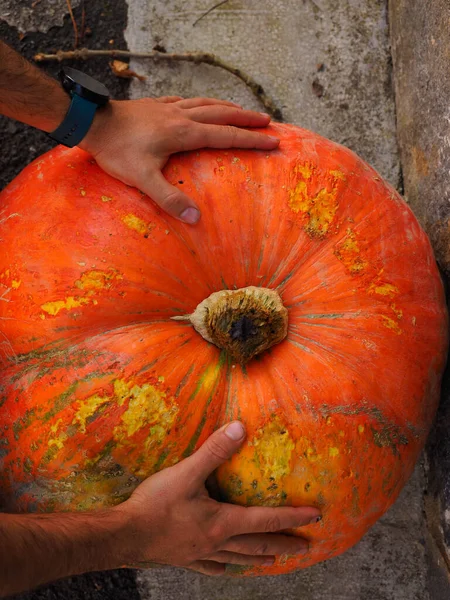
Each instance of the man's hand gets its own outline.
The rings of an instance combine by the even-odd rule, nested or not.
[[[245,438],[245,430],[239,422],[233,422],[213,434],[195,454],[179,463],[152,476],[138,487],[129,500],[113,509],[122,513],[128,533],[129,563],[138,566],[150,562],[186,567],[211,575],[224,574],[226,563],[244,565],[271,565],[276,555],[289,554],[302,554],[308,551],[308,542],[298,537],[290,536],[275,532],[317,522],[320,518],[320,511],[315,508],[296,508],[290,507],[270,508],[256,507],[248,508],[217,502],[209,496],[204,483],[211,473],[238,450]]]
[[[280,531],[316,522],[320,517],[319,509],[285,507],[275,508],[243,507],[217,502],[208,495],[204,482],[212,472],[238,450],[246,435],[240,422],[233,422],[213,434],[195,454],[177,464],[150,477],[141,484],[127,501],[113,508],[83,513],[0,514],[0,597],[27,590],[56,579],[86,572],[118,568],[125,565],[146,567],[149,562],[190,568],[206,574],[219,575],[225,572],[225,564],[258,565],[272,564],[275,555],[305,553],[309,544],[301,538],[280,533]]]
[[[243,129],[249,127],[266,127],[271,119],[268,115],[245,110],[234,103],[206,98],[183,99],[175,96],[156,99],[147,98],[129,101],[112,101],[103,108],[98,110],[92,126],[80,146],[94,156],[98,164],[107,172],[120,180],[141,190],[151,197],[165,212],[187,223],[196,223],[200,217],[200,213],[194,201],[164,178],[161,171],[171,154],[204,147],[215,148],[250,148],[268,151],[278,147],[279,139],[268,135]]]
[[[269,124],[270,117],[265,114],[244,110],[239,106],[230,102],[207,98],[184,99],[177,96],[156,99],[146,98],[138,100],[112,101],[97,111],[93,122],[86,136],[79,145],[93,155],[103,169],[116,178],[145,192],[165,211],[184,222],[192,224],[198,221],[200,213],[194,201],[164,178],[161,171],[171,154],[204,147],[215,148],[252,148],[268,151],[276,148],[279,143],[278,138],[245,129],[253,127],[262,128]],[[48,132],[53,131],[61,124],[70,104],[70,99],[59,83],[31,64],[0,40],[0,114],[13,118]]]

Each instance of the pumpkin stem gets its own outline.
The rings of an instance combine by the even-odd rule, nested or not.
[[[225,290],[214,293],[200,303],[191,315],[171,317],[175,320],[188,320],[202,337],[225,351],[237,362],[244,364],[260,353],[283,340],[287,336],[288,310],[283,306],[279,293],[270,289],[250,286],[236,290]]]

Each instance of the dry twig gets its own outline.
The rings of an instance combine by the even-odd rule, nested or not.
[[[81,43],[83,43],[85,32],[85,16],[86,18],[85,4],[84,0],[82,0],[81,9],[81,28],[80,35]]]
[[[229,64],[212,54],[196,52],[190,53],[166,53],[155,51],[144,53],[134,52],[122,50],[92,50],[85,48],[71,51],[65,51],[59,50],[54,54],[37,53],[33,59],[38,62],[52,61],[77,60],[84,60],[96,57],[134,57],[142,59],[150,59],[168,61],[178,61],[191,62],[195,64],[208,64],[225,70],[239,78],[249,88],[262,104],[270,115],[278,121],[282,121],[282,114],[280,109],[276,106],[274,102],[266,93],[262,86],[255,81],[252,77],[240,69]]]
[[[73,26],[75,39],[74,40],[74,48],[77,48],[78,42],[78,29],[76,21],[74,17],[74,16],[71,4],[71,0],[66,0],[67,5],[70,16]]]
[[[222,0],[222,1],[216,4],[209,9],[198,18],[193,24],[194,27],[199,21],[205,17],[210,13],[224,4],[228,2],[228,0]]]

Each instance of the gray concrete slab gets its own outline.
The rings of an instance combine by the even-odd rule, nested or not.
[[[386,0],[230,0],[203,18],[194,26],[194,22],[209,8],[215,4],[214,0],[129,0],[128,25],[125,35],[129,49],[147,52],[160,42],[169,52],[203,51],[212,53],[249,73],[271,95],[282,110],[286,121],[303,126],[350,147],[357,152],[396,186],[399,180],[399,163],[395,132],[394,102],[390,82],[391,73],[386,8]],[[216,67],[205,65],[153,63],[147,60],[133,60],[132,65],[137,71],[148,75],[146,82],[133,82],[131,96],[179,94],[185,96],[209,95],[232,99],[250,108],[261,108],[249,90],[234,76]]]
[[[148,51],[160,43],[170,52],[208,51],[246,71],[260,83],[282,110],[285,120],[309,128],[350,147],[378,169],[382,175],[398,187],[400,170],[396,140],[386,8],[385,0],[230,0],[194,24],[215,2],[210,0],[128,0],[129,6],[126,39],[130,50]],[[427,572],[422,511],[423,474],[419,467],[396,504],[356,547],[341,557],[302,572],[275,578],[251,579],[207,578],[181,570],[161,569],[142,572],[137,579],[143,600],[257,600],[269,597],[273,600],[417,600],[431,600],[427,590]],[[145,82],[132,82],[131,96],[179,94],[184,96],[209,95],[238,101],[250,108],[260,109],[259,103],[241,81],[217,68],[203,65],[155,63],[143,60],[132,60],[132,68],[149,76]]]
[[[393,60],[395,68],[395,93],[396,97],[399,139],[404,173],[405,193],[408,201],[432,240],[440,264],[450,279],[450,188],[449,184],[450,168],[450,0],[434,0],[428,3],[421,0],[390,0],[390,13]]]
[[[435,0],[426,4],[421,0],[390,0],[390,14],[396,100],[398,119],[398,132],[403,166],[405,194],[412,208],[429,235],[448,285],[450,281],[450,74],[449,66],[450,50],[450,4],[448,0]],[[445,377],[441,404],[429,445],[429,476],[426,506],[431,535],[432,553],[436,556],[431,578],[436,599],[450,598],[450,369]]]

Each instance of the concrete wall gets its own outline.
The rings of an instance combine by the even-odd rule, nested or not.
[[[390,18],[398,135],[403,173],[405,196],[432,240],[433,245],[448,286],[450,276],[450,0],[390,0]],[[428,488],[426,498],[427,515],[435,566],[431,570],[436,586],[435,593],[450,598],[450,373],[446,373],[441,406],[429,444],[428,455]]]

